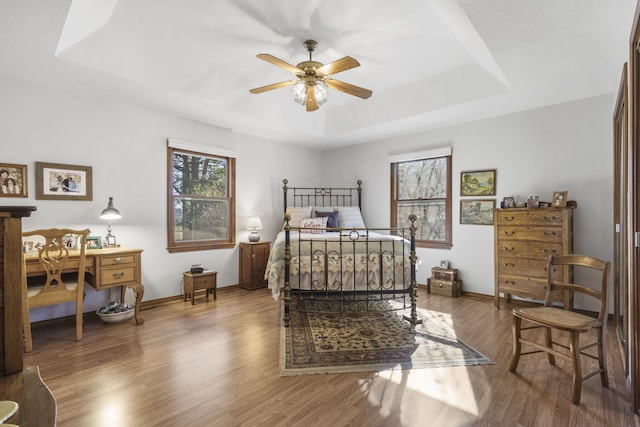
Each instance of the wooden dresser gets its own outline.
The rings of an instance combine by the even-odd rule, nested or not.
[[[267,282],[264,278],[266,268],[270,252],[270,242],[259,242],[257,243],[244,242],[240,243],[239,266],[239,273],[240,287],[247,289],[254,289],[268,286]]]
[[[508,303],[512,295],[543,302],[545,295],[546,273],[547,258],[552,254],[568,254],[573,252],[573,208],[509,208],[509,209],[494,209],[495,292],[494,299],[496,307],[500,308],[500,292]],[[572,307],[572,296],[567,293],[563,296],[557,295],[555,300],[562,301],[565,307]],[[562,271],[554,273],[556,278],[571,278],[572,272],[568,267],[563,267]]]

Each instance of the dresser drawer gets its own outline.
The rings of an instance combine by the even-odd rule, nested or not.
[[[515,240],[511,241],[500,241],[496,249],[496,255],[503,257],[513,257],[536,258],[543,259],[545,262],[551,254],[561,255],[563,252],[561,243],[551,243],[527,241],[520,241]]]
[[[498,235],[500,241],[511,240],[522,240],[541,241],[555,243],[561,243],[563,238],[562,229],[561,227],[539,227],[517,226],[499,226]]]
[[[506,274],[516,276],[534,277],[544,279],[546,280],[546,271],[547,259],[513,258],[505,258],[500,258],[497,264],[498,274],[502,275]],[[563,273],[562,268],[554,268],[554,279],[560,282],[563,278]]]
[[[547,208],[542,208],[540,209],[518,210],[505,209],[499,211],[497,217],[498,225],[527,225],[562,226],[563,214],[562,210]]]
[[[522,297],[535,299],[538,300],[544,300],[546,293],[546,281],[542,279],[518,276],[514,276],[503,274],[498,274],[499,291],[508,294],[514,294]]]
[[[135,280],[135,276],[136,266],[125,266],[120,268],[105,268],[101,270],[101,281],[102,285],[110,285],[118,283],[123,283],[130,282]]]
[[[107,266],[127,264],[133,264],[136,262],[135,255],[131,254],[132,255],[122,255],[104,256],[100,257],[100,266]]]

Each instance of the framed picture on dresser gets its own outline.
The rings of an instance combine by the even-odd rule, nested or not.
[[[0,197],[27,197],[28,186],[27,185],[27,165],[4,163],[0,163]]]

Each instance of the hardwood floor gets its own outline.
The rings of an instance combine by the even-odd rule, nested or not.
[[[222,288],[216,302],[199,297],[196,304],[177,302],[149,309],[144,312],[145,324],[104,324],[95,316],[86,317],[83,341],[75,342],[73,320],[33,327],[33,353],[25,355],[25,366],[38,365],[43,378],[57,399],[59,426],[301,426],[554,426],[603,425],[640,426],[639,418],[631,412],[620,355],[612,328],[608,332],[607,354],[610,386],[603,389],[597,376],[584,382],[581,405],[571,404],[570,366],[560,359],[553,368],[542,354],[522,357],[516,375],[508,372],[511,354],[511,306],[497,310],[492,302],[465,297],[455,299],[427,294],[420,289],[419,306],[450,314],[458,337],[494,361],[495,365],[364,373],[278,377],[280,307],[265,289],[249,291],[237,288]]]

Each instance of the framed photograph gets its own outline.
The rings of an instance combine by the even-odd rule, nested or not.
[[[78,236],[70,234],[68,234],[63,237],[62,241],[64,246],[68,249],[72,250],[76,250],[78,245]]]
[[[92,168],[89,166],[84,166],[36,162],[36,199],[41,200],[73,200],[92,201]]]
[[[27,166],[18,164],[0,163],[0,197],[27,197],[28,188],[27,181]]]
[[[99,236],[87,236],[86,241],[86,249],[100,249],[102,248],[101,237]]]
[[[460,200],[460,224],[485,225],[493,225],[493,212],[496,202],[494,199],[469,199],[469,200]]]
[[[557,191],[553,193],[552,203],[553,207],[566,207],[567,203],[568,191]]]
[[[469,171],[461,172],[460,189],[460,196],[496,196],[496,169],[492,170],[487,170]]]
[[[515,202],[514,197],[504,197],[503,202],[503,208],[515,208]]]
[[[449,267],[449,262],[446,260],[441,260],[440,263],[440,267],[443,268],[448,269]]]

